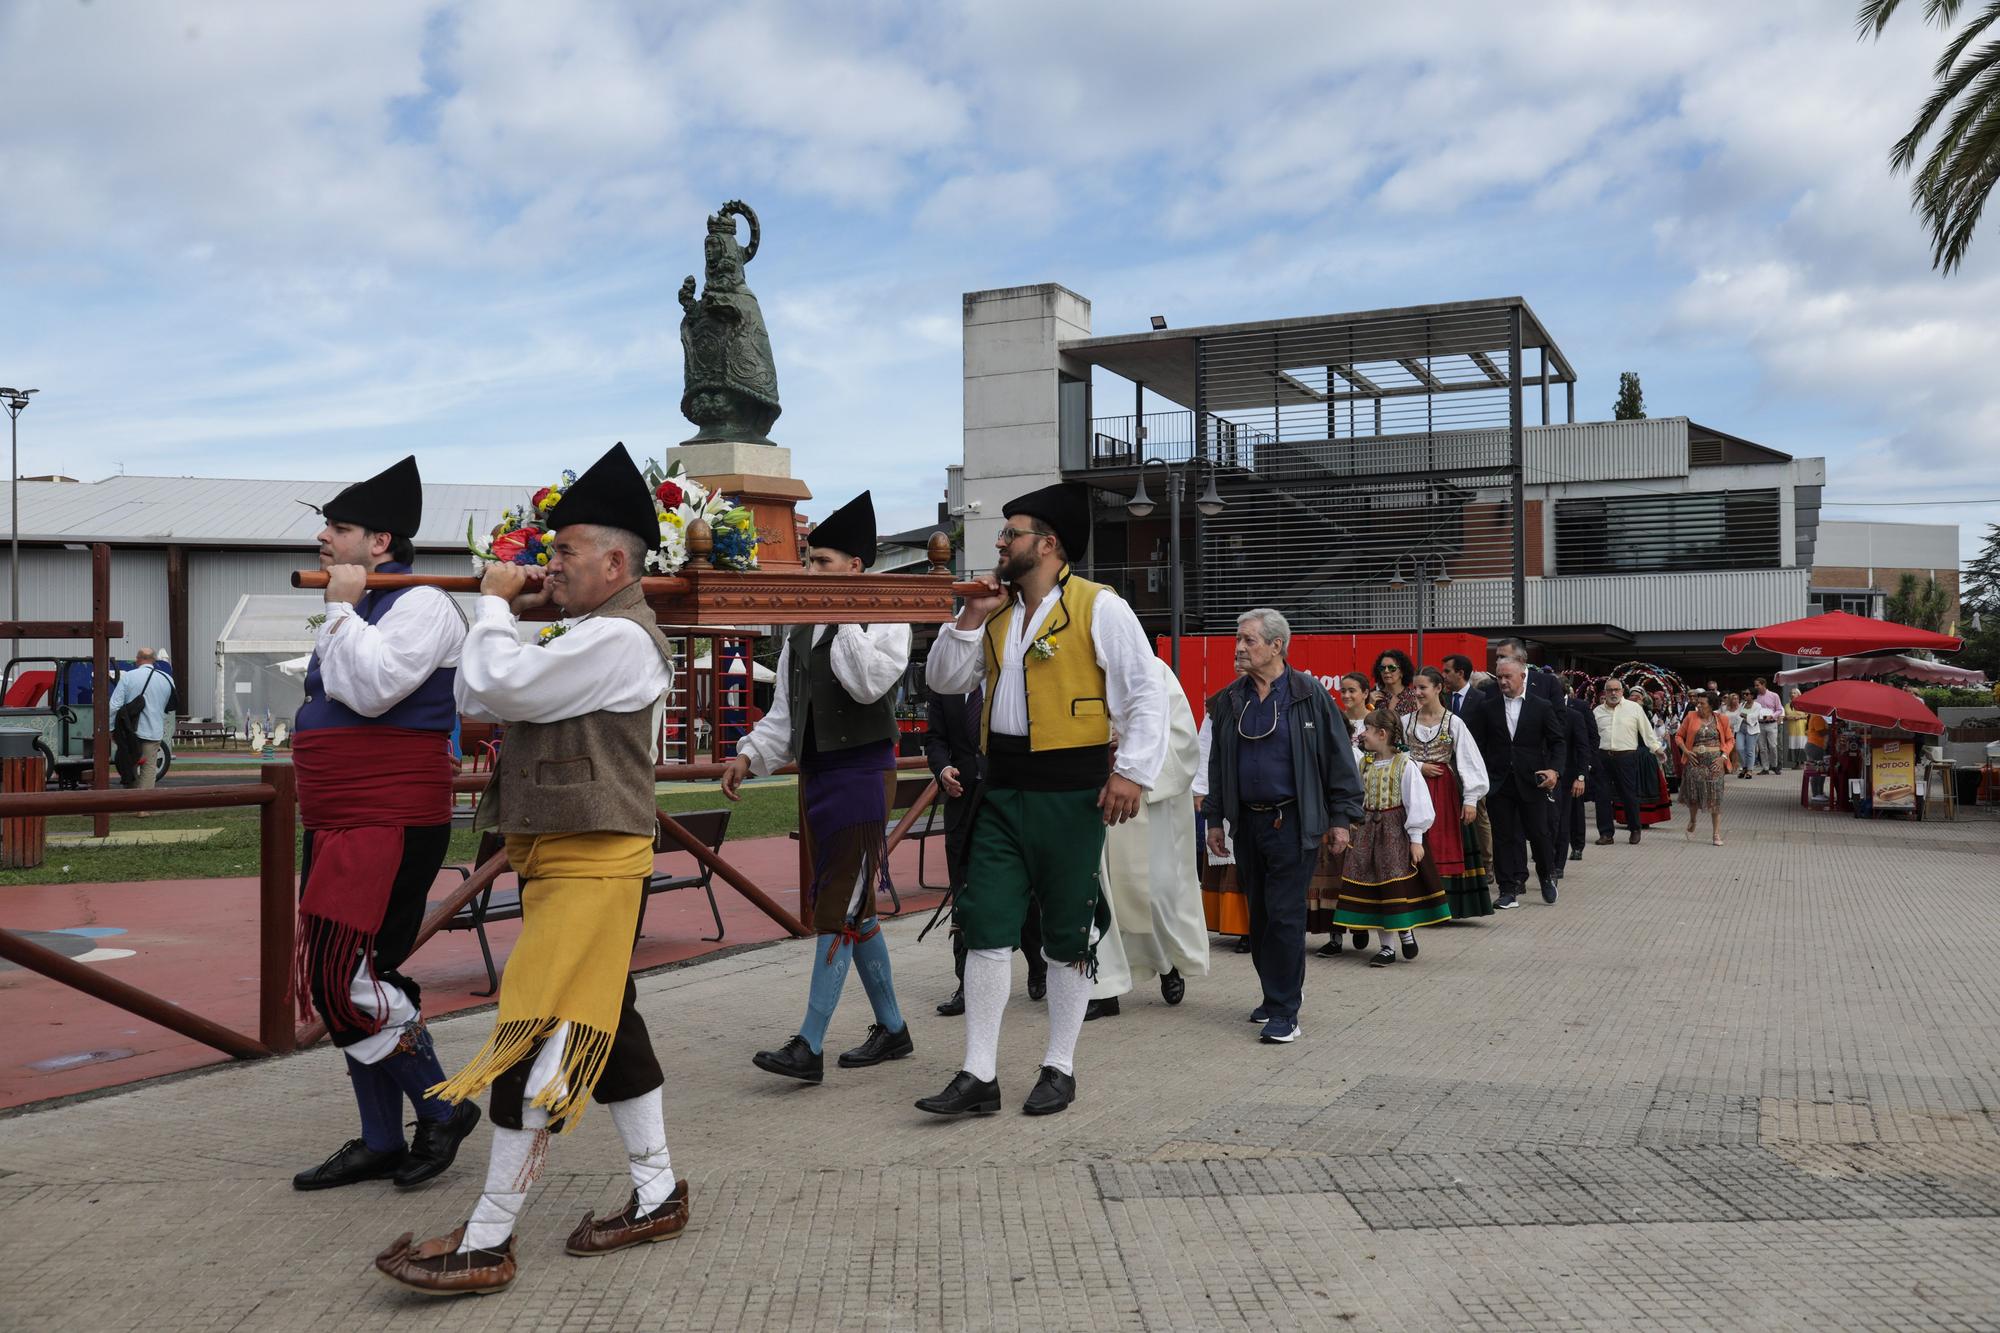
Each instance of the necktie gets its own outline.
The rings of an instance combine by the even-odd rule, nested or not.
[[[1460,715],[1462,706],[1462,692],[1455,692],[1450,698],[1450,702],[1451,710],[1454,715]]]

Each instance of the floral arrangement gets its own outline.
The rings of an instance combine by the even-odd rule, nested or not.
[[[1058,646],[1052,636],[1046,634],[1032,641],[1029,651],[1036,659],[1045,661],[1051,659],[1056,653]]]
[[[557,621],[547,625],[538,632],[536,642],[538,646],[546,646],[554,640],[567,632],[570,627],[568,623],[563,621]]]
[[[645,474],[652,489],[659,523],[659,545],[645,557],[646,572],[672,575],[688,561],[686,530],[698,519],[708,523],[713,539],[711,562],[717,569],[756,570],[759,545],[753,511],[685,476],[678,460],[667,469],[649,461]],[[566,470],[555,484],[537,490],[527,504],[507,510],[489,533],[481,537],[474,522],[468,521],[467,545],[477,571],[494,562],[544,567],[549,561],[553,538],[545,518],[577,476]]]

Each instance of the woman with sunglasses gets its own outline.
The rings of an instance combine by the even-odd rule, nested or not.
[[[1399,717],[1414,711],[1417,706],[1415,687],[1416,670],[1409,656],[1398,649],[1388,649],[1379,655],[1372,667],[1374,682],[1380,693],[1381,699],[1378,706]]]

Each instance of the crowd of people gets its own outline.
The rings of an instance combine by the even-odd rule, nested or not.
[[[991,1115],[1002,1107],[998,1048],[1018,950],[1027,954],[1029,999],[1046,1003],[1046,1041],[1021,1112],[1059,1114],[1079,1098],[1078,1037],[1147,980],[1174,1006],[1208,969],[1211,930],[1243,937],[1259,982],[1251,1018],[1265,1043],[1300,1037],[1309,934],[1328,936],[1316,958],[1356,951],[1376,968],[1416,961],[1424,929],[1519,907],[1533,881],[1548,906],[1584,850],[1591,795],[1603,846],[1621,820],[1632,843],[1664,815],[1668,772],[1718,830],[1723,778],[1764,715],[1696,691],[1684,718],[1666,693],[1630,699],[1620,678],[1589,699],[1506,639],[1490,676],[1464,656],[1421,668],[1393,650],[1331,692],[1287,661],[1290,624],[1272,607],[1238,617],[1234,680],[1205,702],[1202,719],[1117,592],[1075,573],[1091,526],[1086,490],[1057,484],[1007,503],[995,568],[930,650],[931,766],[945,799],[955,990],[938,1012],[964,1019],[958,1071],[914,1107],[935,1116]],[[471,625],[435,587],[369,588],[370,574],[408,572],[423,490],[412,458],[328,502],[318,550],[328,582],[294,745],[304,842],[296,993],[325,1023],[351,1083],[361,1132],[293,1182],[306,1191],[384,1180],[414,1188],[446,1172],[487,1106],[493,1135],[484,1185],[459,1228],[422,1241],[405,1232],[375,1259],[385,1279],[430,1296],[499,1291],[517,1277],[516,1227],[557,1136],[602,1104],[622,1141],[631,1189],[615,1211],[583,1217],[564,1249],[585,1258],[674,1237],[688,1224],[691,1194],[668,1151],[660,1070],[628,970],[656,835],[655,745],[673,658],[638,583],[659,522],[645,479],[620,445],[569,484],[546,516],[554,544],[547,566],[489,563]],[[808,1085],[827,1079],[823,1046],[850,972],[858,974],[874,1021],[835,1068],[867,1071],[916,1054],[874,907],[886,866],[898,733],[892,698],[911,656],[908,626],[829,623],[784,633],[773,700],[719,778],[732,801],[747,778],[796,762],[809,878],[800,887],[800,920],[815,934],[800,1021],[782,1041],[748,1055],[757,1070]],[[440,1067],[406,963],[450,835],[450,731],[459,716],[507,725],[505,746],[474,822],[501,835],[521,884],[522,930],[506,962],[491,1036],[456,1074]],[[866,491],[809,533],[809,570],[832,579],[867,569],[876,558],[876,520]],[[517,621],[547,609],[561,617],[524,643]]]

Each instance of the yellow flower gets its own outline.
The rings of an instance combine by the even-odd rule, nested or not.
[[[549,563],[549,554],[545,551],[537,553],[536,559],[538,564],[545,565]]]

